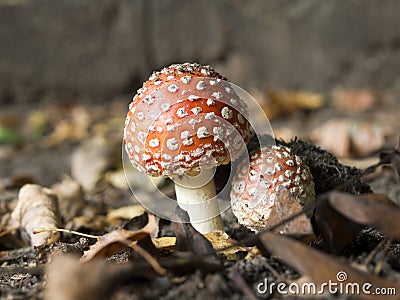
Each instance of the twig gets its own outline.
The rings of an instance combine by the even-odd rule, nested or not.
[[[17,230],[19,228],[17,227],[10,227],[12,228],[8,228],[0,232],[0,237],[2,237]]]
[[[166,269],[165,269],[159,264],[157,260],[144,249],[136,244],[136,242],[135,242],[128,244],[134,251],[144,258],[159,275],[164,275],[167,273]]]
[[[245,299],[253,300],[257,300],[257,298],[254,293],[249,287],[248,285],[239,272],[235,269],[233,269],[233,280],[236,285],[240,290],[242,292]]]
[[[49,229],[41,229],[33,231],[33,234],[37,234],[39,233],[51,231],[62,232],[68,233],[85,237],[90,238],[96,239],[99,240],[101,239],[101,236],[92,235],[78,232],[76,231],[65,229],[55,228],[51,229],[51,228]]]

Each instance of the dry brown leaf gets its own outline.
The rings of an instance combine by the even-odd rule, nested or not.
[[[377,104],[377,98],[375,94],[371,90],[367,89],[353,89],[335,88],[332,94],[332,105],[342,111],[351,112],[358,112],[367,110],[373,107]]]
[[[172,253],[174,250],[176,242],[176,237],[162,237],[160,238],[154,238],[153,237],[152,242],[157,249],[158,250],[163,252]]]
[[[72,109],[70,116],[65,117],[55,125],[53,132],[46,138],[45,143],[49,146],[56,145],[66,141],[79,141],[83,139],[87,135],[89,126],[91,121],[90,115],[85,107],[81,106],[77,106]]]
[[[322,238],[332,251],[338,252],[351,242],[360,232],[365,227],[354,222],[345,217],[334,209],[330,204],[328,200],[329,194],[323,194],[317,197],[316,208],[314,214],[314,229],[318,235],[322,237]]]
[[[83,191],[81,185],[76,181],[68,177],[64,179],[61,182],[53,185],[51,188],[57,196],[59,205],[60,213],[66,223],[71,220],[75,217],[80,215],[85,205]]]
[[[325,101],[322,95],[320,94],[313,93],[301,91],[284,91],[270,90],[268,93],[268,98],[267,105],[264,106],[264,109],[269,119],[272,119],[285,114],[289,114],[302,109],[318,109],[324,105]]]
[[[121,264],[111,264],[103,260],[98,260],[92,261],[86,264],[80,264],[77,258],[67,255],[56,255],[46,269],[46,282],[44,294],[44,299],[49,300],[57,299],[58,300],[89,300],[110,299],[112,293],[121,286],[135,282],[140,285],[141,280],[152,280],[159,275],[145,262],[140,262]]]
[[[111,226],[116,226],[120,225],[120,221],[116,220],[110,219],[103,215],[94,215],[86,216],[88,215],[83,215],[74,218],[66,224],[65,228],[68,230],[80,231],[82,229],[89,229],[94,232],[105,232]]]
[[[350,146],[351,148],[350,134],[348,128],[348,121],[339,119],[333,119],[318,127],[311,133],[311,137],[313,141],[317,144],[321,146],[325,149],[331,152],[338,157],[350,157]]]
[[[357,283],[360,287],[364,284],[372,284],[370,291],[372,292],[374,288],[395,288],[397,292],[400,288],[400,283],[392,279],[383,278],[373,275],[361,272],[352,268],[348,263],[328,254],[323,253],[305,245],[302,243],[281,235],[277,235],[269,232],[264,232],[259,237],[262,247],[269,252],[279,257],[286,263],[300,272],[303,276],[307,276],[320,288],[322,284],[327,284],[330,282],[338,284]],[[361,293],[353,296],[355,296],[359,299],[376,299],[377,295]],[[398,295],[386,295],[381,299],[398,299]]]
[[[275,204],[272,209],[269,216],[268,220],[272,227],[278,224],[292,216],[301,212],[303,208],[293,197],[286,188],[283,188],[278,191],[277,198],[280,201],[275,201]],[[310,220],[305,214],[300,214],[299,216],[277,228],[273,231],[276,232],[290,234],[312,234],[313,232]]]
[[[60,218],[58,209],[57,196],[49,189],[33,184],[26,184],[20,190],[17,205],[12,214],[12,219],[16,221],[22,229],[23,228],[30,238],[31,245],[35,247],[49,244],[59,240],[60,236],[60,232],[44,232],[36,234],[32,232],[42,229],[58,228],[60,224]]]
[[[71,171],[72,177],[76,179],[82,186],[86,190],[92,190],[95,188],[96,184],[101,178],[106,170],[111,164],[112,158],[112,151],[110,143],[108,143],[104,137],[97,136],[85,141],[73,151],[71,159]]]
[[[365,156],[374,152],[382,148],[386,137],[392,135],[394,131],[390,128],[367,120],[339,119],[332,119],[317,128],[311,133],[311,137],[314,142],[339,157],[348,157],[352,154]]]
[[[398,226],[400,218],[400,208],[385,195],[379,194],[368,194],[356,195],[340,192],[331,192],[329,195],[329,202],[336,210],[347,218],[360,224],[373,226],[378,230],[390,237],[394,239],[400,239],[400,226]]]
[[[251,248],[241,246],[234,240],[228,236],[228,234],[221,230],[216,230],[211,232],[204,235],[211,243],[214,249],[218,254],[222,254],[228,260],[236,260],[241,258],[238,252],[248,252]]]
[[[110,210],[107,214],[107,218],[112,219],[118,219],[129,220],[141,215],[145,212],[145,208],[139,204],[135,204],[137,205],[124,206],[116,209]]]
[[[114,254],[127,247],[127,242],[138,241],[158,230],[158,226],[154,215],[148,215],[148,223],[142,228],[136,231],[132,231],[119,228],[104,235],[100,237],[98,241],[95,244],[91,245],[89,250],[85,251],[84,255],[80,259],[81,262],[87,262],[92,260],[97,257],[102,256],[110,256]]]

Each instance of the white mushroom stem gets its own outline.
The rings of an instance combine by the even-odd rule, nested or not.
[[[216,196],[216,190],[212,170],[203,170],[199,175],[190,177],[185,176],[181,183],[179,179],[175,178],[175,188],[178,205],[187,212],[190,218],[190,221],[194,228],[201,233],[207,233],[216,230],[223,230],[223,227],[218,202]]]

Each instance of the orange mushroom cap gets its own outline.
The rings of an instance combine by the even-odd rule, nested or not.
[[[231,199],[232,211],[238,219],[239,223],[244,225],[249,228],[256,231],[274,224],[269,224],[268,218],[276,207],[280,188],[286,188],[296,201],[303,206],[315,200],[314,182],[308,166],[303,162],[300,156],[294,154],[289,147],[281,146],[267,147],[251,152],[250,157],[250,166],[248,166],[244,160],[238,167],[238,172],[232,182]]]
[[[246,119],[247,111],[247,106],[237,94],[229,83],[209,66],[203,66],[196,64],[184,63],[186,64],[175,64],[153,73],[138,91],[129,107],[129,111],[126,119],[124,133],[125,147],[131,162],[137,169],[154,176],[164,176],[179,175],[188,171],[193,171],[200,166],[209,167],[226,163],[237,158],[244,149],[250,135],[250,125]]]

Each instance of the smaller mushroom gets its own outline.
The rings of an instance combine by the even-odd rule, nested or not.
[[[277,204],[280,200],[282,193],[280,193],[281,189],[285,188],[298,203],[303,206],[313,203],[315,199],[314,182],[308,166],[303,162],[300,156],[294,154],[289,147],[281,146],[272,146],[270,147],[265,147],[250,153],[250,166],[247,165],[245,160],[238,167],[238,172],[232,182],[231,201],[232,211],[238,219],[239,223],[256,232],[273,224],[269,221],[270,216],[277,213]]]

